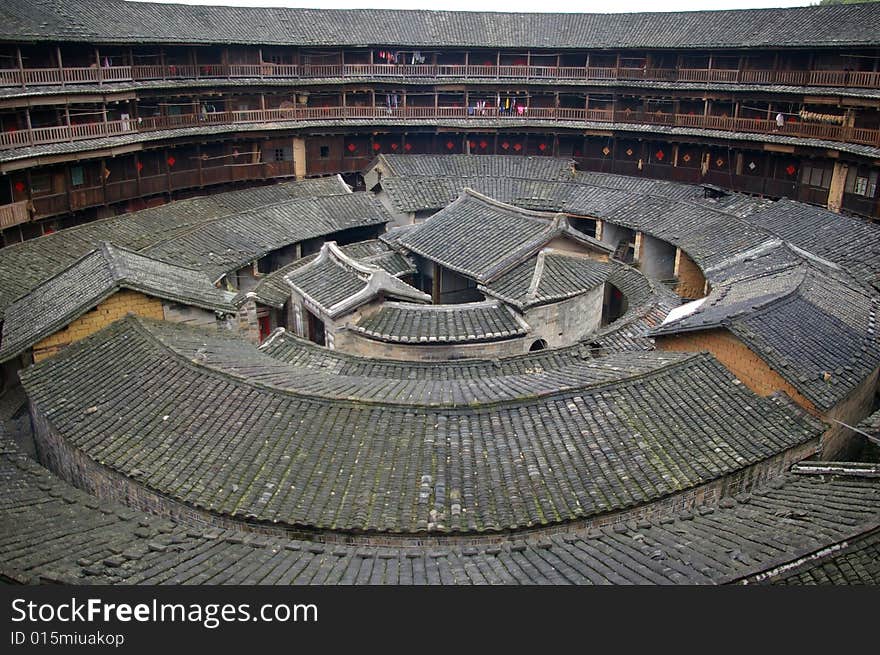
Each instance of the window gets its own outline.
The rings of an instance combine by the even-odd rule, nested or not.
[[[825,189],[830,187],[832,173],[832,169],[828,168],[805,164],[802,169],[801,182],[806,185]]]
[[[82,166],[74,166],[70,168],[71,172],[71,182],[72,186],[82,186],[84,183],[84,172]]]
[[[846,187],[846,192],[865,197],[872,198],[876,195],[878,176],[878,171],[859,171],[854,168],[850,168],[847,178]]]
[[[330,154],[330,150],[329,146],[320,146],[319,157],[319,158],[324,159],[325,159],[329,158]]]
[[[274,148],[273,154],[275,162],[286,161],[292,161],[292,148],[288,147],[282,147],[280,148]]]
[[[33,194],[41,194],[50,193],[52,190],[52,183],[50,175],[47,173],[32,173],[31,178],[31,190]]]

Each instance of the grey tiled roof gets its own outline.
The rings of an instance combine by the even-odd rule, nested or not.
[[[141,250],[152,256],[202,270],[214,280],[273,251],[288,245],[350,229],[384,225],[391,217],[376,199],[365,193],[349,193],[334,196],[296,199],[270,205],[259,206],[198,225],[172,239],[164,239]],[[173,205],[168,210],[174,212]]]
[[[350,257],[362,263],[379,267],[395,277],[402,277],[416,272],[416,267],[406,256],[394,250],[384,242],[378,239],[374,239],[341,246],[341,251]],[[263,277],[252,291],[258,303],[279,308],[290,298],[290,287],[284,280],[285,276],[307,263],[311,262],[318,254],[313,254],[294,261]]]
[[[818,562],[810,561],[779,579],[771,580],[772,584],[790,585],[880,585],[880,528],[865,535],[846,542],[833,556],[822,559]]]
[[[323,530],[403,533],[488,532],[566,522],[639,505],[730,474],[793,447],[817,442],[822,426],[791,406],[755,396],[704,353],[619,382],[470,410],[407,408],[387,404],[329,401],[246,381],[204,366],[173,351],[129,317],[23,372],[22,379],[31,401],[71,447],[172,500],[238,519]]]
[[[218,7],[94,0],[86,4],[72,0],[8,0],[3,6],[0,40],[27,41],[82,41],[92,43],[227,43],[298,45],[388,45],[531,48],[711,48],[740,47],[877,45],[880,22],[875,6],[867,5],[724,11],[615,14],[455,12],[426,11],[344,10]]]
[[[717,287],[693,313],[658,327],[653,334],[671,334],[722,327],[727,328],[820,409],[830,408],[846,397],[880,365],[880,341],[876,329],[879,302],[843,272],[803,262],[738,280]]]
[[[329,317],[334,318],[347,314],[361,305],[379,296],[426,302],[430,301],[430,297],[387,273],[384,269],[368,264],[363,264],[348,256],[333,242],[325,242],[316,258],[295,268],[284,277],[285,282],[298,292],[304,299]]]
[[[492,341],[512,338],[524,335],[530,330],[523,320],[517,317],[513,310],[498,301],[479,302],[445,305],[418,305],[409,303],[387,302],[376,312],[366,316],[349,328],[373,339],[396,343],[419,344],[447,344]]]
[[[489,282],[537,251],[553,238],[560,235],[567,225],[564,216],[521,209],[491,199],[466,188],[461,196],[451,204],[402,236],[398,242],[405,248],[440,264],[447,268],[484,283]]]
[[[202,273],[162,262],[104,242],[95,250],[16,301],[6,310],[0,346],[0,361],[8,360],[61,329],[120,289],[130,289],[163,299],[212,311],[233,314],[235,310],[232,304],[234,294],[219,289]]]
[[[0,579],[21,582],[61,582],[71,584],[498,584],[723,584],[770,574],[786,564],[844,542],[855,545],[841,556],[824,558],[834,568],[786,578],[784,582],[876,582],[876,536],[878,481],[868,479],[791,476],[750,493],[725,498],[715,506],[700,506],[697,511],[663,516],[658,520],[620,523],[615,526],[491,544],[404,547],[324,543],[247,534],[158,518],[111,502],[100,501],[59,480],[4,439],[0,443],[0,478],[4,491],[0,499]]]
[[[238,378],[318,398],[382,403],[391,405],[471,407],[502,401],[530,399],[594,385],[605,384],[662,368],[692,356],[679,353],[651,352],[625,352],[595,360],[587,350],[576,347],[496,360],[456,360],[426,363],[397,361],[354,356],[320,347],[281,330],[277,331],[258,349],[252,344],[228,333],[142,319],[140,323],[157,340],[183,357]]]
[[[817,207],[789,200],[781,199],[745,217],[745,221],[755,225],[804,250],[839,264],[858,279],[872,284],[880,290],[880,230],[878,226],[853,217],[839,214]]]
[[[533,306],[556,302],[579,295],[604,284],[611,270],[611,265],[562,251],[545,249],[490,283],[479,287],[481,291],[516,307],[522,311]]]
[[[88,223],[3,248],[0,252],[0,314],[16,299],[94,250],[103,240],[139,253],[160,248],[162,244],[184,237],[191,241],[200,226],[209,225],[225,217],[234,217],[264,206],[280,206],[303,198],[352,195],[338,176],[258,187],[177,201],[165,205]],[[203,244],[202,255],[207,258],[214,244]],[[185,265],[183,261],[171,260],[172,264]],[[259,225],[250,225],[251,229],[259,230]]]
[[[543,157],[526,157],[514,155],[481,156],[463,155],[410,155],[380,154],[369,166],[381,165],[386,171],[383,180],[389,177],[402,177],[406,178],[419,177],[455,177],[476,178],[491,177],[565,181],[574,178],[574,161],[570,159]]]

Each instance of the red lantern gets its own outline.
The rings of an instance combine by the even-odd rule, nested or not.
[[[378,143],[373,143],[372,145],[372,149],[377,152],[381,149],[381,145]]]
[[[404,146],[404,150],[408,152],[412,149],[412,145],[410,143],[406,143]]]
[[[24,193],[26,188],[25,183],[22,181],[17,181],[14,186],[17,193]]]
[[[789,164],[786,168],[785,170],[786,172],[789,176],[793,176],[796,172],[796,168],[793,164]]]
[[[390,147],[392,151],[396,151],[399,147],[399,144],[395,142],[393,143],[392,143]]]
[[[175,165],[176,161],[176,160],[173,155],[167,158],[167,163],[169,167],[173,167]]]
[[[507,141],[504,141],[501,145],[502,149],[507,150],[509,149],[510,145]]]
[[[136,168],[139,173],[143,170],[143,163],[139,161],[136,164]]]
[[[541,143],[538,145],[538,149],[542,152],[545,151],[547,147],[545,143]]]
[[[357,148],[357,146],[353,143],[350,142],[347,146],[348,151],[354,153]]]
[[[522,150],[522,146],[520,143],[516,143],[513,147],[515,151],[519,152],[520,151]]]
[[[455,145],[452,141],[447,141],[446,143],[446,147],[449,151],[450,150],[454,149]]]
[[[486,141],[485,140],[481,140],[481,141],[479,144],[480,148],[485,150],[486,149],[488,145]]]
[[[665,154],[662,150],[658,150],[655,154],[655,158],[659,161],[661,161],[665,158]]]

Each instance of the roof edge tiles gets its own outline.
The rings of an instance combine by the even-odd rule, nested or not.
[[[286,274],[283,279],[307,301],[332,318],[337,318],[353,311],[360,306],[381,295],[405,299],[415,302],[431,302],[431,297],[393,276],[380,267],[360,262],[344,253],[334,240],[323,244],[316,258]],[[301,280],[318,268],[331,262],[362,282],[362,288],[354,293],[343,298],[333,300],[329,306],[321,299],[317,298],[314,294]]]
[[[521,337],[529,333],[532,329],[513,309],[495,299],[475,302],[444,305],[422,305],[400,302],[386,302],[378,312],[361,319],[358,323],[348,326],[352,330],[374,340],[392,343],[415,345],[459,344],[497,341]],[[455,329],[456,325],[466,331]]]
[[[778,9],[760,9],[620,14],[558,14],[417,10],[252,8],[215,6],[207,7],[152,3],[129,3],[116,0],[93,0],[87,7],[73,0],[34,3],[27,0],[8,0],[4,5],[0,41],[59,41],[122,44],[150,43],[379,46],[394,42],[397,46],[551,48],[653,48],[732,48],[878,45],[880,30],[878,12],[869,4],[819,6]],[[648,26],[662,25],[663,29],[644,29]]]

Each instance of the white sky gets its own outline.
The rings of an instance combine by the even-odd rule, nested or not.
[[[803,6],[813,4],[818,4],[818,0],[626,0],[622,2],[612,3],[607,0],[150,0],[161,2],[171,2],[202,5],[223,5],[269,7],[357,8],[410,9],[492,11],[523,12],[575,12],[592,13],[700,10]]]

